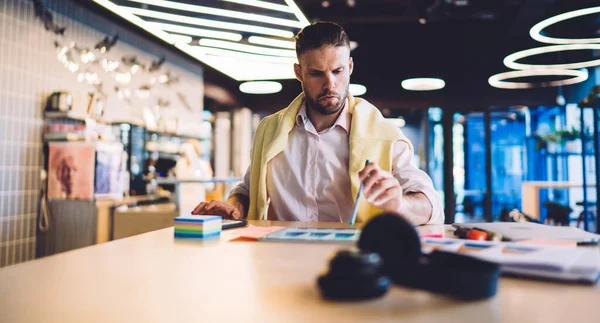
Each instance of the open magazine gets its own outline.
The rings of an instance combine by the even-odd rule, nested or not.
[[[427,253],[438,250],[463,254],[500,264],[502,273],[508,275],[514,275],[531,278],[561,281],[574,283],[595,284],[600,276],[600,252],[596,248],[567,246],[538,244],[534,241],[508,242],[499,242],[470,240],[446,238],[430,238],[421,236],[421,243],[422,252]],[[256,241],[333,243],[342,243],[355,244],[360,235],[360,230],[354,229],[296,228],[272,227],[250,227],[240,230],[239,235],[244,238]]]
[[[428,253],[434,250],[438,250],[465,254],[502,265],[502,273],[534,278],[589,284],[595,284],[600,276],[600,253],[597,249],[542,245],[532,245],[517,243],[494,242],[453,239],[426,238],[421,240],[423,253]]]

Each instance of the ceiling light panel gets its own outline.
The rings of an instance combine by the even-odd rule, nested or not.
[[[271,46],[276,47],[292,49],[295,49],[295,43],[294,41],[290,41],[280,40],[269,38],[258,36],[251,36],[248,38],[248,42],[251,43],[255,44]]]
[[[274,56],[260,55],[249,53],[242,52],[219,48],[200,46],[192,46],[192,50],[197,54],[227,58],[232,58],[239,59],[245,62],[254,63],[254,62],[269,63],[292,64],[297,63],[297,59],[289,57],[278,57]]]
[[[270,94],[280,92],[282,88],[282,86],[280,83],[272,81],[250,81],[252,82],[247,82],[240,84],[239,89],[241,92],[249,94]]]
[[[359,96],[363,95],[367,92],[367,88],[363,85],[359,84],[350,84],[349,87],[349,92],[354,96]]]
[[[199,53],[194,55],[199,59],[214,68],[220,68],[221,72],[233,78],[235,76],[239,81],[258,80],[270,80],[291,79],[296,78],[293,69],[287,68],[291,65],[287,64],[268,62],[254,62],[248,63],[237,58],[217,56],[205,55]]]
[[[284,19],[264,15],[242,12],[231,10],[184,3],[174,1],[158,0],[128,0],[129,2],[140,3],[146,5],[150,5],[158,8],[157,12],[165,9],[172,10],[178,10],[186,13],[190,15],[201,14],[244,20],[295,28],[301,28],[304,26],[300,21]]]
[[[445,86],[445,81],[441,79],[437,78],[413,78],[411,79],[407,79],[401,82],[401,86],[406,90],[415,91],[429,91],[443,89]]]
[[[234,23],[225,21],[210,19],[198,18],[190,16],[161,12],[163,11],[158,11],[127,7],[123,7],[121,9],[143,18],[152,18],[164,20],[173,24],[184,23],[198,26],[231,30],[242,32],[250,32],[287,38],[290,38],[294,36],[294,32],[287,30],[240,23]]]
[[[226,32],[206,29],[193,27],[189,27],[165,23],[149,22],[149,25],[170,33],[179,33],[184,34],[190,36],[199,37],[203,37],[215,39],[220,39],[234,41],[238,41],[242,40],[242,35],[239,33]]]
[[[278,3],[259,0],[206,0],[197,2],[184,0],[92,0],[113,12],[208,65],[239,81],[248,80],[291,79],[295,78],[292,65],[296,62],[294,36],[300,29],[310,24],[293,0],[282,0]]]
[[[293,9],[285,5],[277,4],[266,1],[254,0],[223,0],[223,1],[240,4],[252,6],[259,8],[267,9],[277,11],[293,13],[294,11]]]
[[[257,54],[276,56],[288,57],[295,58],[296,56],[295,51],[291,50],[269,48],[244,44],[219,40],[209,39],[202,39],[199,41],[199,45],[203,46],[221,48]]]

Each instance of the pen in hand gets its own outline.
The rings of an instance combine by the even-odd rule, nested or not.
[[[361,181],[359,187],[356,198],[351,219],[349,223],[350,226],[353,226],[356,220],[358,209],[360,197],[361,197],[363,188],[363,181]],[[371,162],[367,159],[365,163],[365,167]]]

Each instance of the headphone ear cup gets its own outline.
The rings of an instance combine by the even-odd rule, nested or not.
[[[394,276],[400,275],[406,269],[416,266],[421,255],[421,247],[419,235],[411,224],[399,215],[392,213],[384,213],[371,219],[363,228],[358,242],[358,246],[362,251],[378,253],[382,257],[384,265],[384,272],[395,282]]]
[[[380,256],[375,253],[371,253],[361,252],[357,250],[342,250],[337,252],[335,256],[331,260],[329,264],[329,273],[341,277],[368,277],[381,276],[383,271],[383,262]]]
[[[383,265],[380,256],[374,253],[368,253],[357,250],[343,250],[336,253],[329,263],[329,270],[326,274],[319,276],[317,282],[319,287],[324,298],[332,300],[360,300],[380,297],[386,293],[390,284],[389,279],[381,274]]]

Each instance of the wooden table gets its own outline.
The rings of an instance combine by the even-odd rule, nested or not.
[[[173,227],[81,249],[1,269],[0,274],[0,322],[201,322],[478,322],[600,322],[600,288],[504,278],[500,282],[499,295],[489,300],[474,302],[462,302],[424,292],[395,287],[382,298],[366,302],[336,303],[322,300],[316,287],[316,278],[325,268],[329,258],[341,245],[259,242],[226,242],[235,235],[235,230],[224,231],[220,239],[205,241],[173,239]],[[444,232],[444,225],[419,227],[422,232]],[[254,225],[276,225],[280,223],[254,221]],[[321,224],[311,226],[340,227],[341,224]],[[291,226],[309,226],[305,223],[285,223]]]

